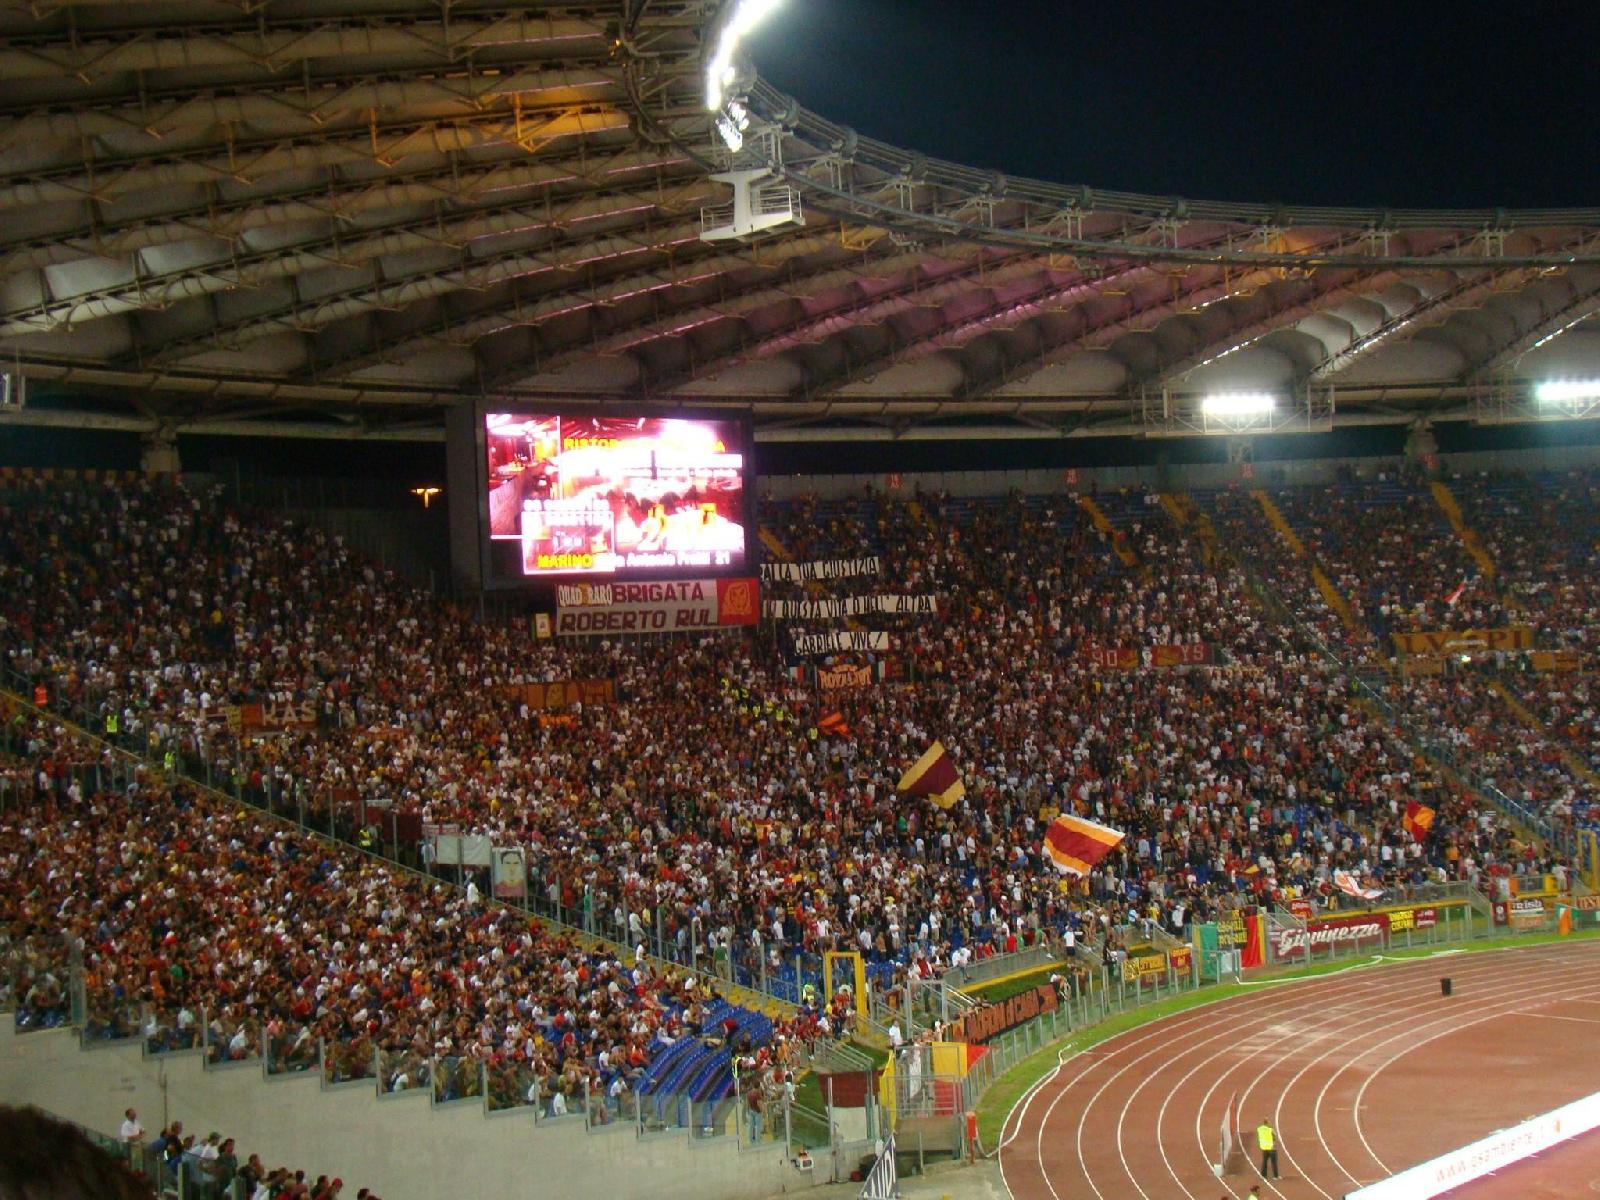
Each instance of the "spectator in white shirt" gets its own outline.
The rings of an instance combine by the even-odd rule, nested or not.
[[[125,1113],[125,1119],[121,1125],[119,1133],[119,1140],[126,1146],[137,1144],[143,1141],[145,1131],[138,1120],[136,1110],[129,1108]]]

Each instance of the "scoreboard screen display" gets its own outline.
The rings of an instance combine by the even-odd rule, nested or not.
[[[690,569],[717,574],[742,572],[746,562],[747,449],[744,423],[736,420],[511,412],[484,413],[488,534],[492,556],[508,575],[526,578],[563,575],[617,576]]]

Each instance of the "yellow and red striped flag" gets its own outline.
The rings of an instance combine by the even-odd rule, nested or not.
[[[1107,826],[1071,815],[1063,814],[1052,821],[1045,832],[1044,849],[1059,871],[1080,876],[1085,875],[1124,839],[1123,833]]]
[[[941,808],[948,809],[965,794],[965,788],[954,763],[941,743],[936,741],[899,780],[896,791],[928,797]]]
[[[1416,843],[1424,841],[1435,818],[1435,810],[1415,800],[1409,800],[1403,818],[1403,826]]]

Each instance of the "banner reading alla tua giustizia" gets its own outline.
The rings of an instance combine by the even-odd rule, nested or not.
[[[780,562],[763,563],[760,568],[760,575],[763,580],[806,581],[843,579],[877,575],[881,573],[881,558],[877,556],[849,559],[830,559],[798,563]]]

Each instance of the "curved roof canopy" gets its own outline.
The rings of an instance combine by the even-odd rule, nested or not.
[[[506,6],[485,0],[0,0],[0,367],[30,379],[29,420],[149,428],[436,436],[443,407],[485,395],[752,407],[763,438],[1029,434],[1178,432],[1206,427],[1196,399],[1219,390],[1280,396],[1284,427],[1526,413],[1530,380],[1600,377],[1600,210],[1428,212],[1292,209],[1151,197],[1010,179],[887,147],[829,122],[747,75],[731,90],[751,121],[740,153],[729,154],[704,107],[703,63],[718,5],[700,0],[610,0]],[[766,168],[787,196],[792,220],[753,239],[702,239],[730,190],[712,172]]]

